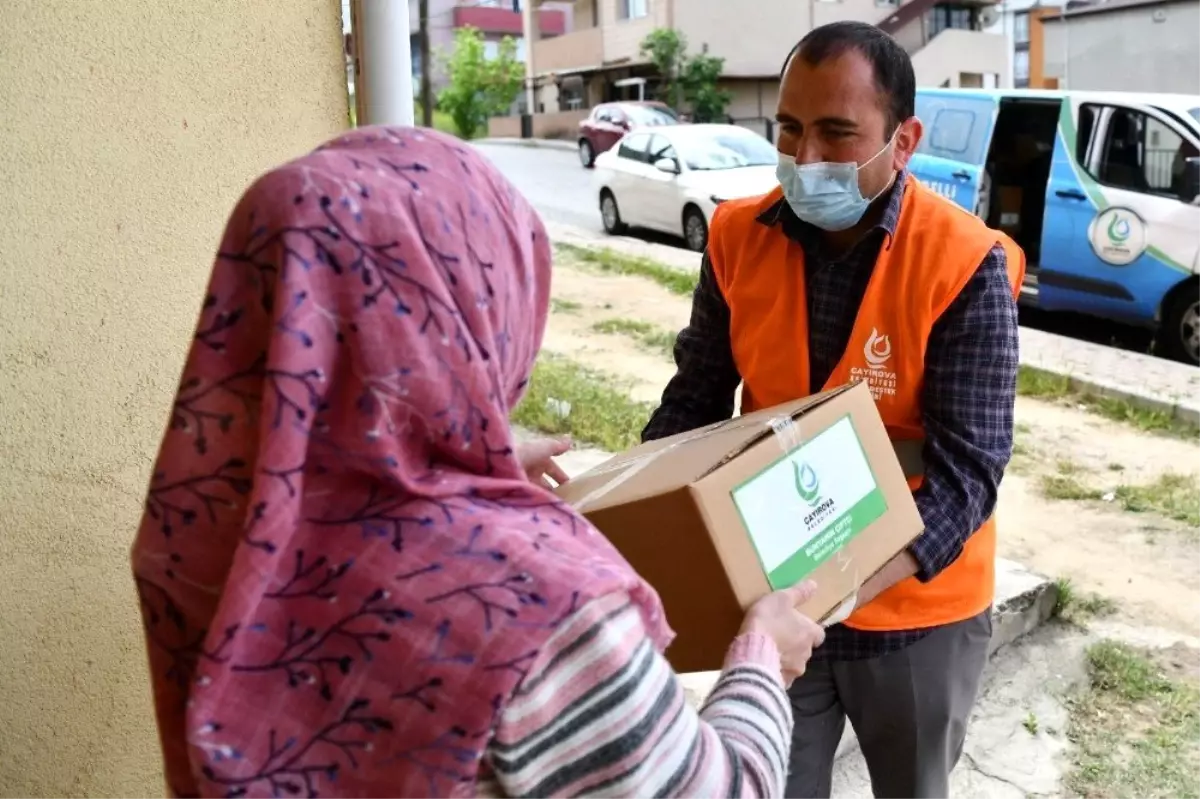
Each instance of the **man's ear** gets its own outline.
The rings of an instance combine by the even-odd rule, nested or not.
[[[923,126],[917,117],[912,117],[902,123],[897,133],[893,157],[893,166],[896,171],[903,170],[919,146],[923,133]]]

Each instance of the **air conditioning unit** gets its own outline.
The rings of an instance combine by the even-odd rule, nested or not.
[[[1000,12],[996,6],[985,6],[979,10],[978,19],[980,28],[985,29],[989,28],[998,22],[1000,18]]]

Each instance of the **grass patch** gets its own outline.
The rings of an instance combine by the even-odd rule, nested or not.
[[[698,281],[698,274],[670,267],[650,259],[622,254],[607,248],[592,248],[560,243],[555,245],[556,253],[559,257],[606,274],[634,276],[651,280],[673,294],[690,297],[693,293]]]
[[[1082,623],[1091,618],[1101,618],[1113,615],[1117,612],[1117,605],[1113,600],[1095,593],[1078,591],[1069,578],[1059,578],[1055,583],[1055,604],[1052,615],[1069,622]]]
[[[1098,396],[1074,389],[1068,377],[1021,365],[1018,372],[1017,391],[1019,395],[1048,401],[1069,402],[1079,405],[1091,412],[1114,421],[1128,424],[1141,430],[1188,439],[1200,439],[1200,427],[1178,419],[1165,412],[1143,408],[1121,398]]]
[[[1155,662],[1142,652],[1116,642],[1102,641],[1090,647],[1087,653],[1089,684],[1083,693],[1072,700],[1069,736],[1076,747],[1073,767],[1066,780],[1071,793],[1085,797],[1135,796],[1140,797],[1200,797],[1200,692],[1190,683],[1167,676]]]
[[[591,327],[595,331],[603,334],[622,335],[633,339],[645,348],[659,352],[668,356],[672,356],[677,333],[663,329],[645,321],[625,318],[609,318],[596,323]]]
[[[1194,477],[1167,471],[1151,483],[1139,486],[1121,485],[1115,491],[1115,498],[1125,510],[1138,513],[1148,512],[1157,514],[1173,520],[1183,522],[1193,527],[1200,527],[1200,490]]]
[[[1081,501],[1098,500],[1103,497],[1103,492],[1092,488],[1079,480],[1079,476],[1084,472],[1080,466],[1069,460],[1059,460],[1056,465],[1056,473],[1041,476],[1041,493],[1048,499],[1067,501]]]
[[[1140,485],[1121,484],[1110,492],[1095,488],[1080,479],[1086,473],[1079,465],[1068,460],[1060,460],[1056,465],[1056,472],[1042,475],[1040,485],[1042,495],[1048,499],[1064,501],[1088,501],[1103,500],[1115,502],[1124,511],[1135,513],[1152,513],[1171,520],[1181,522],[1193,528],[1200,527],[1200,487],[1195,476],[1170,472],[1163,473],[1150,483]],[[1122,466],[1110,464],[1107,469],[1114,474],[1122,471]]]
[[[551,298],[551,313],[578,313],[582,308],[582,304],[574,301],[555,298]]]
[[[592,445],[611,452],[620,452],[639,443],[641,431],[647,422],[653,406],[648,403],[631,400],[620,381],[614,377],[589,370],[567,359],[543,354],[536,364],[526,396],[512,414],[512,422],[522,427],[551,435],[570,434],[575,441]]]

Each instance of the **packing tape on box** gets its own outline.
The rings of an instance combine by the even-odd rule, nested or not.
[[[597,501],[638,474],[663,455],[709,432],[709,428],[704,428],[690,434],[671,444],[643,455],[589,471],[586,476],[594,476],[624,469],[624,473],[590,491],[572,504],[575,510],[583,512],[588,505]]]
[[[624,469],[624,473],[587,493],[572,504],[576,511],[584,512],[589,505],[596,502],[640,473],[660,457],[692,441],[709,434],[721,425],[717,424],[698,429],[667,446],[641,456],[589,471],[586,476],[594,476]],[[799,447],[801,440],[799,425],[791,416],[776,416],[768,419],[765,424],[771,431],[785,453]]]

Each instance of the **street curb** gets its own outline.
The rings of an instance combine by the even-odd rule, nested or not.
[[[1057,591],[1053,582],[1010,560],[996,558],[996,597],[992,612],[993,632],[988,654],[989,660],[998,650],[1011,645],[1035,630],[1050,618],[1057,602]],[[696,709],[700,708],[719,676],[719,671],[680,675],[687,699]],[[848,723],[835,754],[835,760],[858,748],[857,737]],[[990,668],[984,672],[984,680],[989,679]]]
[[[1060,367],[1049,367],[1037,362],[1039,359],[1026,360],[1022,358],[1021,365],[1064,378],[1072,391],[1081,394],[1120,400],[1142,410],[1161,413],[1175,420],[1195,426],[1200,426],[1200,406],[1189,406],[1179,402],[1147,396],[1112,384],[1099,378],[1082,378],[1068,372],[1064,372]]]
[[[471,144],[482,144],[508,146],[518,146],[532,148],[556,149],[575,152],[577,146],[575,143],[560,140],[546,139],[526,139],[502,137],[477,139]]]

